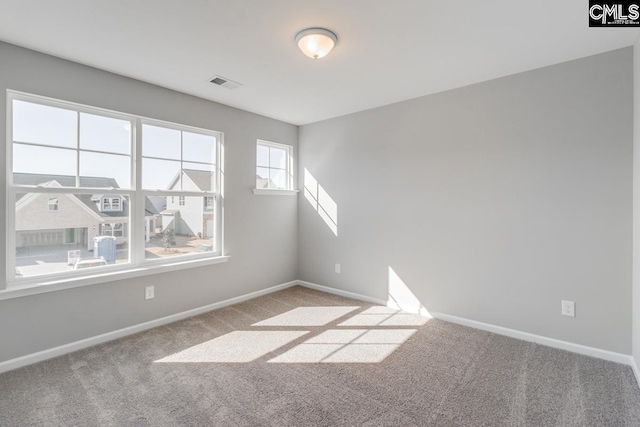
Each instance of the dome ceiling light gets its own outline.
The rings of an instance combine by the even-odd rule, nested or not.
[[[314,59],[319,59],[325,56],[337,45],[338,41],[337,35],[332,31],[322,28],[309,28],[299,32],[295,37],[295,41],[302,52],[307,56]]]

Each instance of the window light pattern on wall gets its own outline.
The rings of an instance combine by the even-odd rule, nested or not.
[[[305,197],[311,205],[317,212],[332,232],[337,236],[338,234],[338,213],[337,204],[317,181],[309,171],[305,167],[304,174],[304,193]]]

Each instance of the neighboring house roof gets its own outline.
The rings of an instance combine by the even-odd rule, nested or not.
[[[272,187],[275,187],[275,185],[272,180],[271,180],[267,178],[263,178],[258,175],[256,175],[256,188],[259,189],[269,188],[269,184],[272,184]]]
[[[60,175],[34,174],[24,173],[14,173],[13,176],[14,184],[19,185],[44,185],[49,182],[55,180],[61,185],[67,187],[76,187],[76,176]],[[80,187],[101,188],[120,188],[117,182],[114,178],[98,177],[86,177],[80,176]]]
[[[75,187],[76,180],[76,176],[34,174],[14,173],[14,183],[18,185],[36,185],[46,187],[54,187],[58,186],[71,187]],[[104,219],[128,217],[129,208],[127,199],[122,197],[122,211],[100,211],[99,206],[102,195],[80,194],[74,194],[73,197],[83,203],[91,211]],[[85,187],[102,188],[120,188],[114,178],[95,177],[80,177],[80,184]],[[17,201],[23,198],[26,194],[20,193],[15,196]]]
[[[153,216],[157,215],[166,208],[166,199],[158,196],[146,196],[145,199],[145,216]]]
[[[176,175],[172,180],[167,188],[168,189],[173,189],[178,182],[179,182],[180,174],[181,173],[193,182],[200,191],[211,191],[214,172],[210,171],[205,171],[188,169],[184,169]]]
[[[184,174],[188,176],[198,188],[202,191],[211,191],[213,176],[214,172],[208,171],[200,171],[196,170],[184,169]]]
[[[47,187],[57,186],[66,187],[75,187],[76,183],[76,177],[67,175],[58,175],[14,173],[14,183],[17,185],[27,185]],[[103,218],[128,218],[129,206],[128,198],[122,197],[122,211],[100,211],[100,204],[103,194],[74,194],[73,197],[81,202],[94,213]],[[83,187],[98,188],[119,188],[116,180],[112,178],[100,177],[92,177],[80,176],[80,185]],[[184,170],[185,174],[203,191],[209,191],[211,184],[212,172],[192,170]],[[166,209],[166,199],[158,196],[149,196],[145,198],[145,216],[154,216],[158,215]],[[21,199],[27,194],[18,192],[16,201]]]
[[[23,209],[33,201],[39,197],[43,195],[43,193],[27,193],[19,196],[16,201],[16,213],[20,213]],[[76,195],[72,194],[65,194],[61,196],[67,197],[72,201],[76,203],[90,214],[94,216],[97,220],[101,221],[103,218],[89,206],[84,202],[79,199]],[[45,187],[55,187],[57,188],[62,186],[56,181],[54,180],[48,182]]]

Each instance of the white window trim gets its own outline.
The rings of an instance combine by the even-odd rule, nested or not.
[[[252,190],[254,195],[267,195],[290,196],[294,196],[298,194],[300,190],[294,190],[272,189],[258,189],[256,188]]]
[[[15,208],[7,208],[6,235],[6,283],[0,282],[0,300],[27,295],[107,282],[145,275],[159,274],[164,272],[225,262],[230,258],[224,254],[224,136],[222,132],[148,118],[12,90],[7,90],[6,102],[7,116],[6,136],[7,146],[6,171],[7,207],[15,206],[15,194],[22,192],[84,194],[95,194],[98,190],[102,195],[111,194],[118,197],[129,196],[129,263],[110,265],[100,272],[81,270],[25,277],[15,277],[15,250],[16,244],[15,221]],[[131,189],[73,187],[55,188],[32,186],[14,186],[13,181],[13,139],[12,135],[13,117],[13,100],[18,100],[80,112],[131,121],[132,125],[132,169]],[[167,127],[183,131],[215,136],[217,140],[216,155],[216,173],[215,180],[218,192],[178,192],[185,196],[211,196],[217,199],[216,225],[217,237],[214,243],[217,250],[211,253],[191,254],[159,259],[145,260],[144,239],[146,222],[144,218],[145,206],[144,197],[150,195],[161,195],[166,192],[142,190],[142,173],[140,167],[136,167],[142,157],[142,124]]]
[[[220,256],[194,259],[190,255],[189,259],[181,259],[173,263],[141,266],[136,268],[130,268],[122,270],[109,270],[98,274],[88,275],[81,277],[69,277],[44,280],[37,283],[29,283],[18,286],[12,286],[0,291],[0,301],[15,298],[68,289],[105,283],[146,276],[216,264],[227,262],[231,256]]]
[[[280,189],[272,188],[264,189],[265,188],[260,189],[256,188],[252,189],[254,195],[296,195],[299,191],[294,189],[294,185],[295,181],[294,176],[293,147],[289,145],[263,140],[258,139],[256,145],[256,151],[258,146],[265,146],[271,148],[285,149],[287,157],[287,166],[285,170],[286,176],[286,189]],[[257,157],[256,160],[256,168],[259,167],[270,169],[274,169],[283,170],[279,168],[271,168],[270,165],[266,167],[257,165]]]

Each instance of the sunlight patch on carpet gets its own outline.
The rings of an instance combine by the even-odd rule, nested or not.
[[[385,307],[371,307],[339,324],[339,326],[420,326],[426,324],[431,318],[417,314],[407,313],[396,309]]]
[[[222,336],[194,346],[174,354],[155,361],[155,363],[245,363],[253,361],[305,335],[308,331],[235,331]]]
[[[361,307],[355,306],[314,306],[312,307],[299,307],[254,324],[251,326],[291,327],[323,326]]]
[[[378,330],[352,329],[350,330],[328,330],[316,336],[270,360],[269,363],[380,363],[398,348],[415,333],[416,329],[392,329]]]

